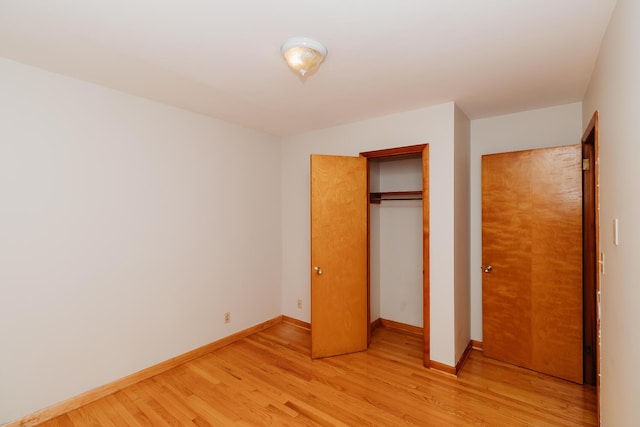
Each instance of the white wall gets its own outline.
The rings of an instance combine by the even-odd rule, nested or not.
[[[277,138],[2,59],[0,63],[0,425],[281,314],[280,276],[281,256],[280,142]],[[232,312],[232,323],[224,325],[223,312]]]
[[[282,305],[283,314],[305,321],[309,321],[310,230],[309,193],[309,155],[313,153],[357,156],[359,152],[425,143],[430,143],[430,177],[431,251],[430,255],[431,275],[431,359],[449,365],[455,365],[454,344],[454,304],[453,297],[454,269],[454,235],[453,224],[454,192],[453,159],[454,103],[440,105],[289,137],[283,140],[282,175],[283,266],[282,273],[283,296]],[[298,297],[304,302],[302,311],[295,308]]]
[[[470,170],[471,192],[471,312],[471,338],[482,342],[482,273],[480,268],[482,264],[481,227],[481,155],[563,145],[580,144],[582,135],[581,102],[564,105],[471,121],[471,161]]]
[[[380,206],[380,242],[378,248],[380,252],[380,314],[381,318],[419,327],[423,327],[423,298],[422,203],[418,201],[383,201]]]
[[[640,253],[640,193],[638,187],[640,176],[638,161],[640,157],[640,119],[640,3],[636,0],[619,0],[604,38],[595,70],[583,102],[583,127],[587,125],[594,111],[598,109],[600,120],[599,134],[600,196],[600,235],[601,249],[606,255],[605,274],[601,276],[601,329],[601,416],[603,426],[640,426],[640,369],[637,364],[640,359],[640,341],[638,337],[640,290],[640,263],[637,258]],[[613,218],[619,219],[619,246],[613,244]]]
[[[470,341],[470,174],[470,121],[463,111],[456,106],[454,114],[454,191],[455,195],[454,206],[454,277],[455,283],[454,287],[455,323],[455,360],[459,361]]]

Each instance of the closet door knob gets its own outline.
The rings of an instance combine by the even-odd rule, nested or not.
[[[315,266],[314,268],[314,272],[315,271],[317,275],[322,275],[322,273],[323,273],[321,268],[317,266]]]
[[[482,269],[484,273],[488,273],[487,274],[492,272],[492,266],[490,265],[485,265],[487,266],[482,266]]]

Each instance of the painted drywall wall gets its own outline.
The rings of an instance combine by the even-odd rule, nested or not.
[[[471,160],[470,171],[471,193],[471,262],[470,266],[471,278],[471,339],[482,342],[482,273],[480,268],[482,264],[481,195],[481,156],[486,154],[574,144],[580,143],[582,133],[581,102],[564,105],[471,121]]]
[[[0,263],[0,424],[22,416],[160,362],[281,314],[280,275],[281,258],[280,141],[274,137],[6,60],[0,58]],[[225,311],[231,311],[231,324],[223,324]]]
[[[379,208],[379,242],[377,246],[370,245],[370,252],[377,251],[380,275],[380,317],[386,319],[419,327],[423,327],[423,291],[422,210],[422,201],[382,201],[380,205],[373,205]],[[379,163],[379,187],[370,191],[401,191],[422,189],[422,158],[406,159],[384,161]]]
[[[430,255],[431,309],[431,359],[450,365],[455,364],[454,345],[454,305],[453,296],[454,268],[454,235],[453,224],[454,194],[453,161],[454,103],[447,103],[435,106],[284,138],[282,150],[282,214],[283,228],[282,309],[284,314],[304,321],[310,320],[309,304],[310,246],[309,156],[313,153],[357,156],[359,152],[425,143],[430,144],[430,193],[431,251]],[[296,309],[296,301],[303,298],[303,310]]]
[[[454,279],[455,333],[455,360],[459,361],[470,341],[470,138],[470,121],[463,111],[456,106],[454,113],[454,249]]]
[[[398,201],[390,202],[382,201],[380,208],[380,243],[378,249],[380,253],[380,317],[386,319],[419,327],[423,327],[423,278],[422,274],[423,264],[422,237],[422,203],[418,201]]]
[[[596,67],[583,102],[582,117],[585,128],[595,111],[599,110],[600,224],[601,251],[605,254],[605,271],[601,278],[601,418],[603,426],[625,426],[640,425],[640,369],[637,364],[640,357],[640,341],[638,337],[640,289],[640,264],[637,259],[640,252],[640,193],[638,189],[640,178],[638,137],[640,133],[640,28],[640,2],[633,0],[619,0],[602,43]],[[619,245],[614,244],[612,221],[617,218],[619,222]]]

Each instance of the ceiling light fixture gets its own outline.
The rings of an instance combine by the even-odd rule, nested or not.
[[[314,71],[323,61],[327,54],[327,48],[316,40],[302,37],[294,37],[286,40],[281,48],[281,52],[290,68],[298,73],[303,78]]]

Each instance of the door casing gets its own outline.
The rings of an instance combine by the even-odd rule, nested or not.
[[[359,153],[361,156],[371,160],[398,159],[405,157],[413,157],[420,156],[422,160],[422,173],[423,225],[422,229],[423,239],[423,284],[422,288],[423,312],[423,365],[428,368],[430,365],[430,314],[429,251],[429,148],[428,144],[415,145]],[[371,332],[370,307],[370,289],[369,276],[368,274],[367,293],[367,306],[369,307],[368,324],[368,342],[370,342]],[[369,261],[370,255],[369,238],[368,236],[367,248]],[[368,227],[370,227],[370,222],[368,217],[367,220]],[[367,229],[367,235],[370,236],[370,229]],[[369,179],[367,172],[367,182]]]
[[[597,408],[598,420],[600,420],[600,321],[598,312],[600,289],[600,268],[599,258],[600,251],[599,210],[599,114],[596,110],[585,130],[582,138],[583,158],[588,158],[590,163],[590,171],[586,172],[584,178],[587,182],[583,189],[584,210],[589,210],[593,217],[585,219],[585,225],[583,233],[584,271],[584,313],[585,345],[592,345],[594,360],[590,361],[585,357],[585,383],[595,384],[597,393]],[[592,376],[593,372],[587,373],[587,364],[592,362],[595,366],[595,380]]]

